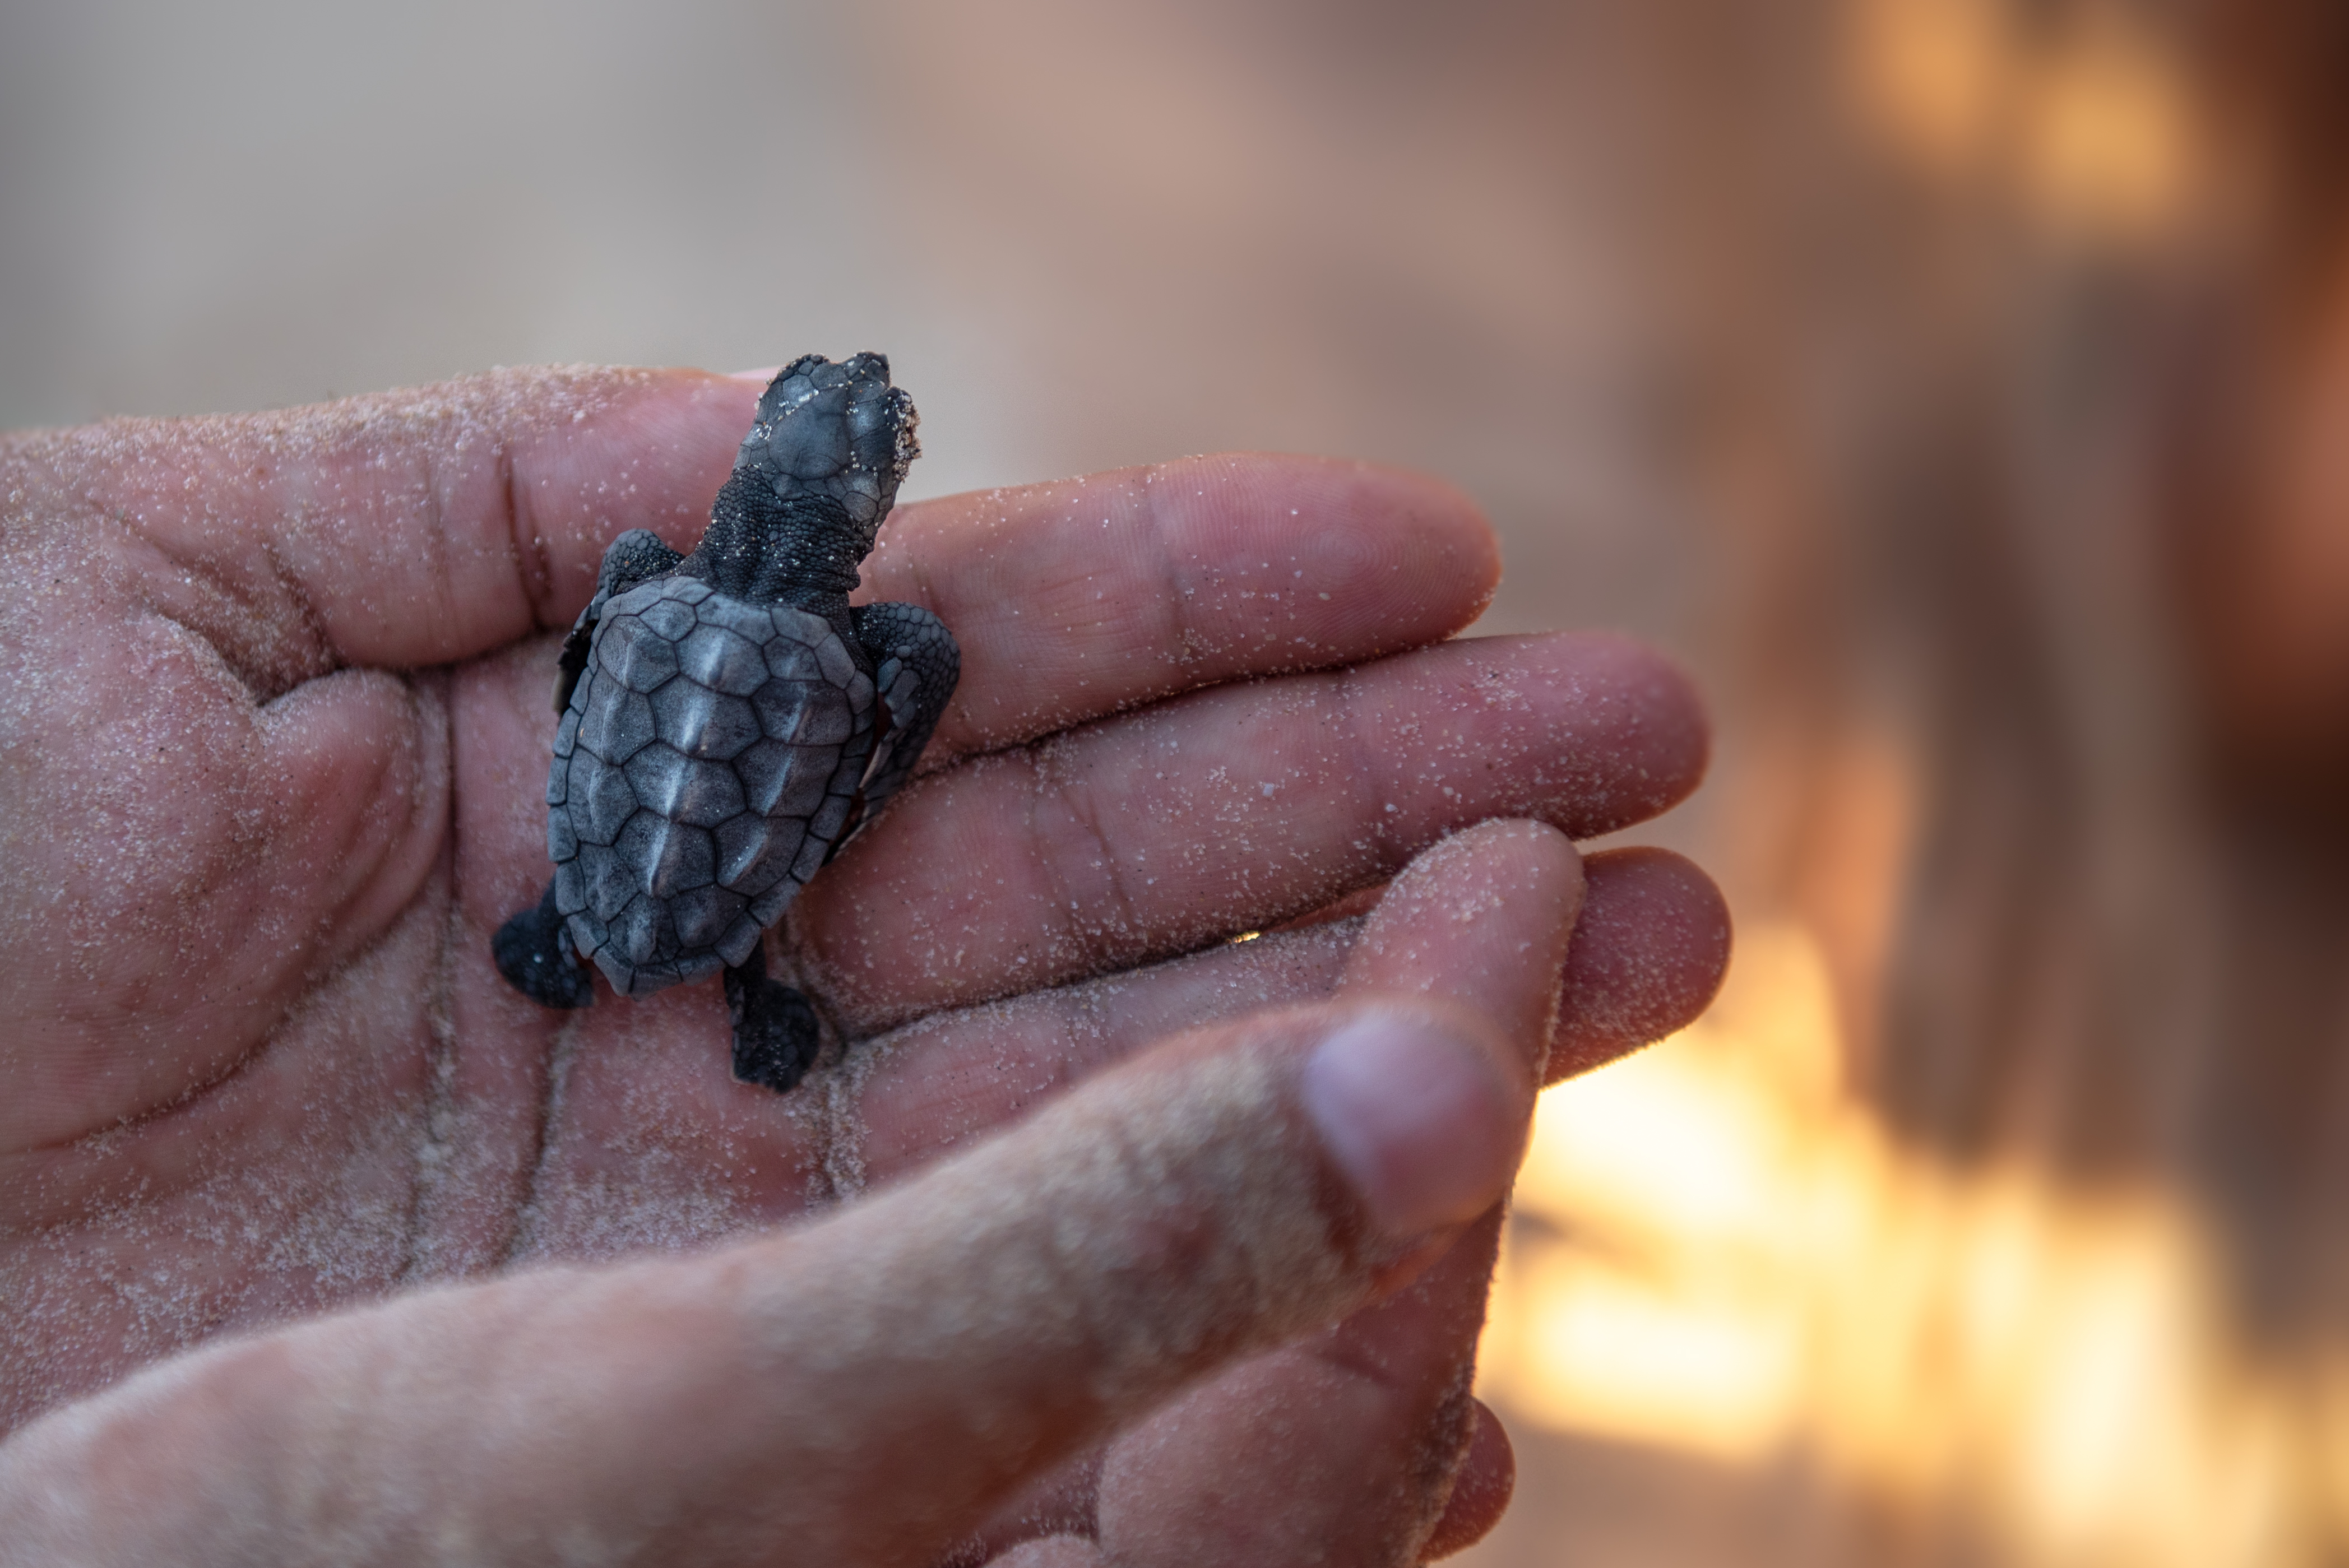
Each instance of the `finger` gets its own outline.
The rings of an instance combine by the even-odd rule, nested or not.
[[[511,370],[298,409],[218,419],[123,421],[22,438],[7,455],[67,498],[76,525],[118,532],[133,566],[131,597],[202,634],[264,696],[344,664],[409,665],[456,661],[570,618],[590,593],[604,544],[627,527],[648,527],[682,549],[697,541],[756,404],[754,382],[694,371],[579,368]],[[999,745],[1171,692],[1246,673],[1335,665],[1443,637],[1475,619],[1498,580],[1498,555],[1489,528],[1464,496],[1425,476],[1323,459],[1242,454],[906,506],[887,524],[860,598],[924,603],[957,630],[965,648],[964,695],[939,732],[947,751]]]
[[[999,1556],[989,1559],[990,1568],[1098,1568],[1109,1561],[1091,1540],[1077,1536],[1057,1535],[1027,1542]]]
[[[952,628],[964,653],[962,683],[933,744],[939,758],[1013,744],[1140,703],[1238,676],[1333,666],[1440,640],[1468,624],[1488,602],[1500,575],[1496,544],[1488,525],[1465,496],[1429,476],[1333,459],[1243,453],[1195,459],[1009,490],[978,492],[901,507],[883,531],[858,597],[920,603]]]
[[[1357,995],[1383,992],[1435,996],[1480,1006],[1509,1037],[1524,1042],[1531,1066],[1537,1071],[1556,1021],[1559,977],[1584,901],[1586,881],[1581,860],[1566,834],[1537,821],[1500,820],[1468,828],[1430,848],[1392,882],[1367,922],[1340,982],[1340,994]]]
[[[1516,1473],[1514,1451],[1499,1418],[1481,1401],[1470,1399],[1472,1428],[1467,1450],[1444,1512],[1421,1552],[1422,1562],[1433,1562],[1454,1554],[1481,1540],[1498,1523],[1513,1494]]]
[[[852,1032],[866,1034],[916,1015],[1133,965],[1277,923],[1392,874],[1418,851],[1464,824],[1499,816],[1533,816],[1583,838],[1661,811],[1695,786],[1705,762],[1705,721],[1688,681],[1659,655],[1615,637],[1557,635],[1444,644],[1356,670],[1196,693],[1027,748],[984,758],[920,781],[792,906],[790,928]]]
[[[1591,888],[1566,961],[1561,995],[1565,999],[1548,1064],[1547,1081],[1557,1082],[1672,1034],[1702,1015],[1717,993],[1729,960],[1733,931],[1725,901],[1706,874],[1682,856],[1653,848],[1627,848],[1590,858]]]
[[[1178,1029],[1224,1021],[1257,1008],[1321,1000],[1335,992],[1366,923],[1356,916],[1214,947],[1144,969],[936,1015],[853,1047],[854,1109],[838,1130],[842,1154],[873,1184],[901,1179],[948,1149],[988,1134],[1069,1089],[1073,1084]],[[1721,896],[1700,870],[1667,851],[1628,848],[1594,853],[1584,861],[1584,895],[1558,992],[1548,1075],[1552,1082],[1682,1027],[1700,1014],[1718,988],[1728,953]]]
[[[1566,835],[1540,822],[1503,820],[1481,823],[1433,846],[1397,877],[1367,921],[1340,980],[1339,997],[1351,1000],[1391,995],[1437,999],[1473,1008],[1510,1041],[1528,1074],[1538,1084],[1557,1015],[1558,981],[1586,890],[1581,860]],[[1381,1103],[1395,1109],[1402,1094],[1416,1094],[1407,1080],[1392,1088]]]
[[[1100,1477],[1100,1540],[1111,1560],[1123,1563],[1247,1564],[1306,1559],[1361,1564],[1413,1561],[1442,1519],[1475,1428],[1468,1387],[1501,1222],[1496,1207],[1407,1288],[1313,1340],[1221,1377],[1114,1446]],[[1516,1047],[1530,1076],[1537,1074],[1552,1026],[1557,985],[1585,888],[1578,858],[1564,836],[1536,822],[1492,822],[1462,833],[1426,852],[1388,889],[1348,959],[1340,996],[1406,994],[1475,1001]],[[1400,1063],[1382,1103],[1397,1110],[1422,1090]]]
[[[683,545],[696,539],[755,406],[757,388],[704,372],[576,368],[510,370],[310,407],[228,418],[124,421],[30,437],[10,453],[73,501],[64,526],[109,537],[130,569],[123,592],[143,606],[199,632],[264,697],[345,664],[409,666],[456,661],[570,618],[589,595],[604,543],[628,527],[647,527]]]
[[[7,846],[8,879],[28,893],[0,907],[0,936],[22,976],[14,1028],[0,1037],[0,1075],[11,1087],[0,1108],[0,1150],[57,1144],[174,1101],[222,1078],[274,1032],[306,986],[381,935],[414,899],[440,854],[448,781],[444,713],[433,686],[355,670],[255,707],[178,628],[150,618],[119,639],[85,640],[67,667],[76,670],[16,737],[16,819],[42,825]]]
[[[24,1429],[0,1455],[0,1532],[40,1555],[98,1562],[409,1562],[453,1540],[481,1559],[519,1563],[633,1556],[674,1563],[925,1560],[974,1528],[1018,1487],[1206,1373],[1351,1309],[1390,1261],[1496,1202],[1520,1153],[1533,1084],[1515,1047],[1461,1009],[1391,998],[1278,1015],[1177,1044],[1092,1084],[1009,1135],[821,1225],[698,1258],[529,1275],[432,1294],[202,1354]],[[1413,1062],[1415,1091],[1398,1106],[1354,1091],[1397,1058]]]
[[[1498,1226],[1497,1212],[1457,1241],[1440,1264],[1330,1336],[1252,1361],[1192,1393],[1113,1445],[1101,1476],[1098,1537],[1106,1557],[1125,1568],[1251,1568],[1257,1563],[1309,1562],[1370,1565],[1416,1562],[1442,1519],[1474,1425],[1468,1382]]]

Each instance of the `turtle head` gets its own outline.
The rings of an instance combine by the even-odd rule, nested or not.
[[[819,356],[805,356],[784,366],[765,389],[758,405],[756,422],[738,450],[734,474],[770,492],[787,510],[812,506],[828,513],[833,506],[854,531],[859,561],[870,549],[912,460],[918,453],[916,411],[906,393],[890,385],[888,359],[878,353],[860,353],[837,365]]]
[[[740,445],[732,473],[716,499],[703,541],[678,569],[735,596],[764,603],[782,597],[823,603],[853,591],[916,448],[915,410],[905,393],[890,386],[886,357],[868,352],[837,364],[817,356],[806,356],[783,367],[761,394],[753,427]]]

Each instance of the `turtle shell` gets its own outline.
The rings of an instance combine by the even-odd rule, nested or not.
[[[577,952],[595,962],[619,994],[637,996],[743,962],[838,839],[874,745],[874,686],[829,622],[790,605],[747,603],[693,578],[670,576],[646,583],[608,601],[595,627],[591,653],[558,727],[547,794],[554,900]]]

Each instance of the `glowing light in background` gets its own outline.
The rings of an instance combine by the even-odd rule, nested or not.
[[[1847,69],[1854,98],[1880,134],[1915,164],[1945,179],[1998,181],[2020,192],[2035,214],[2060,227],[2131,240],[2166,230],[2180,219],[2194,174],[2195,128],[2176,68],[2144,27],[2117,5],[2072,7],[2066,26],[2033,25],[2022,6],[1988,0],[1853,0],[1847,34]]]
[[[1861,1485],[1916,1504],[1959,1504],[1995,1522],[2018,1563],[2210,1565],[2318,1562],[2349,1518],[2349,1382],[2259,1365],[2238,1350],[2220,1318],[2205,1233],[2190,1212],[2158,1192],[2083,1195],[2023,1170],[1958,1172],[1901,1150],[1843,1083],[1826,966],[1805,932],[1782,924],[1742,934],[1735,973],[1715,1012],[1681,1036],[1549,1095],[1540,1113],[1487,1330],[1479,1390],[1515,1421],[1754,1465],[1797,1449]],[[2330,1474],[2310,1473],[2306,1455],[2336,1455]]]
[[[2227,1319],[2212,1231],[2184,1195],[2153,1186],[2085,1191],[2021,1163],[1960,1169],[1903,1146],[1847,1081],[1832,974],[1873,975],[1906,825],[1898,765],[1835,820],[1859,897],[1816,926],[1747,923],[1728,989],[1709,1017],[1668,1042],[1554,1092],[1542,1105],[1493,1303],[1479,1389],[1513,1423],[1688,1455],[1762,1475],[1794,1462],[1901,1511],[1985,1529],[1994,1561],[2080,1568],[2320,1564],[2349,1560],[2349,1357],[2255,1356]],[[1847,0],[1843,76],[1857,114],[1895,159],[1971,212],[1982,203],[2057,236],[2101,246],[2163,247],[2185,231],[2211,175],[2185,77],[2142,15],[2119,5],[2033,5],[2017,0]]]

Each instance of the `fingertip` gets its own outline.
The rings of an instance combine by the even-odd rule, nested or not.
[[[1694,679],[1675,659],[1633,638],[1610,633],[1571,634],[1576,648],[1572,681],[1587,699],[1575,741],[1583,778],[1604,781],[1600,789],[1578,791],[1568,805],[1562,823],[1576,838],[1588,838],[1648,820],[1682,801],[1701,785],[1710,764],[1711,727],[1705,703]]]
[[[1348,966],[1341,988],[1353,991],[1399,991],[1446,998],[1478,1010],[1525,1049],[1529,1062],[1549,1033],[1556,983],[1584,895],[1581,858],[1567,835],[1537,820],[1506,820],[1481,823],[1452,835],[1425,850],[1392,882],[1379,900]]]
[[[1298,1099],[1329,1161],[1350,1186],[1370,1220],[1392,1243],[1412,1243],[1474,1219],[1504,1196],[1522,1156],[1532,1087],[1508,1066],[1515,1054],[1502,1045],[1444,1027],[1424,1014],[1372,1007],[1341,1023],[1311,1050],[1299,1074]]]
[[[1171,515],[1181,514],[1185,492],[1206,502],[1214,528],[1252,550],[1265,545],[1293,563],[1288,587],[1302,592],[1309,583],[1321,643],[1387,654],[1441,640],[1470,624],[1490,602],[1503,572],[1497,536],[1478,504],[1454,486],[1431,474],[1359,460],[1273,453],[1235,453],[1185,459],[1148,470]]]
[[[1475,613],[1460,624],[1465,625],[1488,606],[1502,579],[1503,562],[1498,535],[1478,501],[1441,476],[1412,469],[1360,462],[1355,466],[1390,490],[1389,507],[1443,546]]]
[[[1422,1562],[1433,1562],[1456,1553],[1479,1542],[1498,1523],[1513,1497],[1516,1471],[1514,1451],[1505,1428],[1496,1414],[1480,1400],[1472,1400],[1474,1429],[1445,1510],[1421,1553]]]
[[[1584,861],[1585,889],[1581,911],[1563,965],[1559,1015],[1546,1076],[1550,1083],[1578,1074],[1675,1032],[1698,1017],[1716,995],[1725,972],[1733,943],[1733,923],[1724,898],[1705,872],[1683,857],[1662,849],[1635,847],[1596,852]]]

